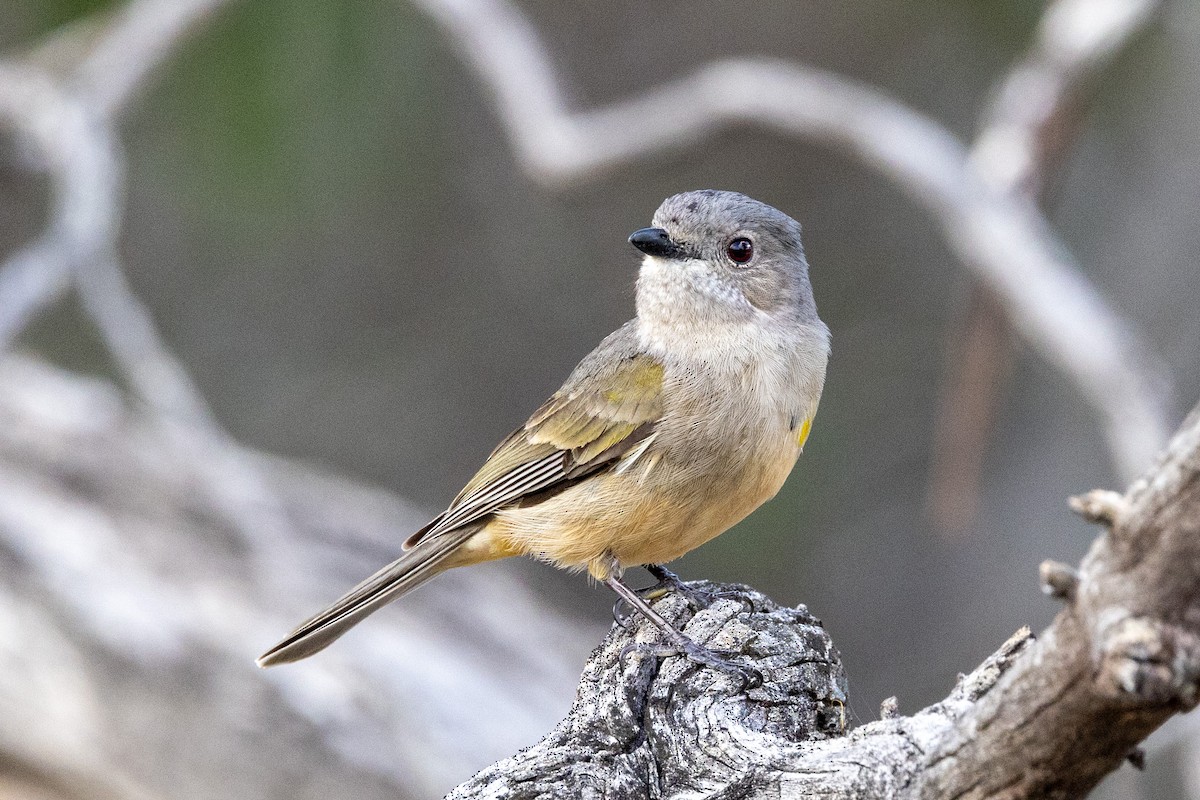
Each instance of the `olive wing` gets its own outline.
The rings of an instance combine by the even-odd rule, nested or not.
[[[579,366],[568,382],[534,413],[526,423],[501,442],[444,513],[404,543],[407,548],[421,540],[476,521],[501,508],[557,488],[608,467],[635,446],[651,437],[663,410],[664,367],[658,359],[643,352],[622,352],[623,348],[610,348],[607,353],[602,346]]]

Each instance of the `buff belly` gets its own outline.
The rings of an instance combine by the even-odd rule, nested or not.
[[[528,555],[566,568],[587,569],[597,579],[607,578],[613,556],[622,567],[671,561],[732,527],[780,489],[800,451],[793,436],[771,437],[773,446],[760,448],[747,463],[696,473],[694,465],[653,459],[621,473],[601,473],[537,504],[500,510],[464,547],[453,561],[456,566],[515,555]]]

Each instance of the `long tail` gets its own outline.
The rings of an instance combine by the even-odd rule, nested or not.
[[[423,584],[447,568],[443,563],[452,553],[478,530],[478,525],[445,532],[423,540],[399,558],[358,585],[329,607],[303,623],[286,638],[257,658],[257,664],[263,668],[304,659],[324,649],[352,627],[383,606]]]

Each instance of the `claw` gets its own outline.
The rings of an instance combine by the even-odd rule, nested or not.
[[[623,630],[627,632],[631,631],[631,622],[635,611],[619,596],[612,606],[612,616],[615,624]]]
[[[627,656],[633,653],[637,653],[652,656],[656,658],[663,658],[679,654],[679,650],[673,646],[659,643],[647,643],[631,642],[623,647],[619,655],[618,662],[620,666],[624,666],[624,662]]]
[[[667,642],[658,644],[629,644],[621,652],[619,662],[623,663],[625,656],[634,651],[650,653],[660,657],[679,654],[685,656],[691,661],[738,677],[741,681],[740,691],[756,688],[764,683],[763,675],[756,669],[740,665],[693,641],[678,630],[652,608],[643,595],[632,590],[615,571],[605,581],[629,607],[637,611],[663,633]],[[673,588],[681,588],[682,584],[676,576],[658,565],[649,565],[650,573],[661,580],[659,584]]]
[[[761,672],[755,668],[739,664],[685,638],[682,643],[630,643],[623,647],[618,658],[618,664],[623,667],[627,656],[633,653],[637,653],[659,658],[682,655],[692,662],[738,678],[740,682],[739,693],[758,688],[764,684],[764,678]]]
[[[739,689],[739,693],[749,691],[760,688],[764,684],[765,679],[762,673],[755,668],[745,668],[746,672],[742,673],[743,683]]]
[[[736,677],[741,681],[740,692],[758,688],[764,684],[764,677],[760,671],[755,668],[739,664],[686,638],[680,644],[678,652],[694,662]]]

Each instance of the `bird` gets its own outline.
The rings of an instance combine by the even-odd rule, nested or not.
[[[559,389],[495,449],[448,507],[403,542],[402,554],[258,657],[260,667],[298,661],[319,652],[370,614],[446,570],[513,556],[529,556],[557,567],[589,573],[653,623],[667,639],[662,651],[682,653],[696,661],[745,675],[747,671],[697,644],[672,626],[622,577],[627,568],[644,565],[661,581],[681,582],[662,566],[726,531],[779,492],[808,439],[823,389],[830,350],[830,331],[817,315],[799,223],[778,209],[737,192],[707,189],[668,196],[653,215],[651,225],[627,237],[642,256],[636,288],[636,315],[586,355]]]

